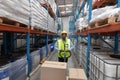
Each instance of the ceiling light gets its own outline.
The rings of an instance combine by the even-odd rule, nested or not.
[[[72,4],[68,4],[64,5],[60,5],[57,7],[70,7],[74,5]]]

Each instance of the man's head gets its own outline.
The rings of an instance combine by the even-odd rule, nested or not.
[[[62,31],[61,36],[63,37],[61,38],[65,40],[67,36],[67,32],[66,31]]]

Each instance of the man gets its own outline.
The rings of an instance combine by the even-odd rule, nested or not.
[[[69,57],[71,56],[71,51],[74,47],[71,41],[69,41],[71,40],[67,38],[67,32],[65,31],[64,30],[61,34],[61,39],[58,40],[55,44],[55,48],[58,52],[58,61],[61,62],[67,62]]]

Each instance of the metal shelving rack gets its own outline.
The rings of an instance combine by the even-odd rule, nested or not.
[[[0,36],[1,41],[3,38],[4,51],[6,56],[8,54],[7,49],[7,43],[11,43],[6,41],[8,41],[6,37],[7,36],[6,33],[9,32],[15,34],[13,35],[18,34],[22,34],[20,35],[16,35],[14,39],[14,36],[12,39],[15,41],[21,37],[23,33],[24,35],[25,38],[26,36],[26,47],[27,51],[26,49],[28,64],[28,77],[30,77],[31,70],[31,66],[30,68],[31,64],[30,60],[31,62],[30,54],[30,39],[32,35],[32,38],[37,38],[33,35],[43,35],[47,38],[45,38],[46,42],[46,44],[48,47],[48,42],[49,36],[52,36],[53,39],[56,35],[57,37],[57,33],[52,32],[43,30],[34,30],[30,29],[31,22],[31,18],[29,18],[29,23],[28,28],[17,27],[13,25],[0,24],[0,33],[2,33],[4,34]],[[46,49],[47,50],[46,53],[46,58],[48,55],[48,48],[47,46]],[[34,44],[36,43],[34,42],[33,42]],[[16,44],[13,45],[16,46]],[[30,0],[29,1],[30,3]]]
[[[77,43],[76,41],[76,46],[78,43],[78,37],[86,37],[88,41],[87,50],[87,58],[86,62],[87,60],[86,65],[86,71],[85,69],[87,77],[89,77],[89,67],[90,61],[89,63],[90,56],[91,42],[92,36],[94,35],[98,37],[100,37],[101,40],[109,46],[113,48],[114,49],[114,53],[116,54],[120,53],[119,52],[118,48],[119,50],[119,44],[118,46],[119,41],[120,31],[120,24],[118,21],[118,23],[110,25],[108,25],[101,27],[93,29],[91,29],[84,31],[81,32],[79,31],[75,33],[75,36],[77,36],[76,39]],[[99,0],[101,1],[96,0],[94,4],[93,1],[94,0],[81,0],[83,1],[78,0],[81,5],[78,9],[78,13],[75,19],[75,22],[80,16],[80,14],[83,9],[84,11],[84,7],[86,3],[87,3],[89,7],[89,11],[88,22],[90,22],[92,14],[92,9],[95,8],[93,9],[101,7],[101,5],[105,2],[109,0]],[[104,40],[103,36],[114,36],[115,38],[115,46],[110,45],[109,43]],[[117,4],[119,5],[116,7],[120,7],[120,0],[116,0],[119,2]],[[96,5],[98,6],[96,8],[95,5]],[[78,46],[75,48],[78,49]],[[76,50],[76,54],[78,54],[77,52]],[[93,2],[93,6],[92,4]],[[98,5],[96,4],[100,4]]]

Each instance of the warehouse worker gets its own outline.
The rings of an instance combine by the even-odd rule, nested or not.
[[[69,57],[71,56],[71,52],[74,47],[71,41],[69,41],[71,40],[67,38],[67,32],[65,31],[64,30],[61,34],[61,39],[58,40],[55,44],[55,48],[58,52],[58,61],[61,62],[67,62]]]

